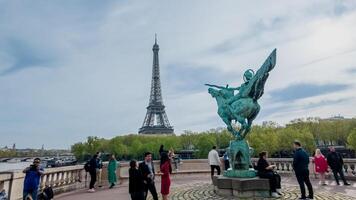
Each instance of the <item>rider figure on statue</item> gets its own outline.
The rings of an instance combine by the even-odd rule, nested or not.
[[[239,87],[233,88],[234,87],[229,87],[228,83],[226,86],[227,87],[215,85],[209,84],[205,84],[206,86],[218,88],[222,95],[225,100],[223,105],[222,105],[224,109],[228,112],[231,110],[228,108],[232,103],[241,98],[241,93],[245,90],[248,85],[249,81],[251,80],[254,75],[254,71],[251,69],[249,69],[245,71],[243,78],[245,82]],[[240,91],[235,95],[234,92],[236,90]]]

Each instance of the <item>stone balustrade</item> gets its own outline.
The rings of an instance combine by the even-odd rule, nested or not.
[[[41,190],[46,186],[51,186],[56,194],[60,193],[73,190],[79,189],[85,187],[85,182],[81,182],[85,176],[85,172],[83,169],[83,165],[78,165],[74,166],[63,167],[53,168],[49,168],[45,169],[45,174],[41,177],[40,188]],[[18,200],[22,199],[23,184],[25,175],[22,171],[11,171],[9,172],[0,172],[0,190],[4,189],[8,196],[9,200]]]
[[[276,165],[276,168],[279,173],[283,175],[284,174],[289,175],[287,174],[292,174],[293,170],[293,166],[292,165],[293,159],[291,158],[269,158],[267,159],[270,165],[271,164]],[[356,180],[356,172],[355,168],[356,164],[356,159],[343,159],[344,161],[344,173],[347,179],[352,180]],[[315,176],[314,170],[314,166],[312,158],[310,158],[310,163],[309,167],[310,173],[311,174]],[[251,164],[257,165],[258,158],[252,158],[251,162],[253,163]],[[328,174],[327,178],[332,178],[332,174]],[[331,172],[330,168],[329,171]]]
[[[75,165],[77,166],[72,166],[53,168],[46,168],[45,173],[41,178],[40,189],[44,188],[46,185],[51,186],[56,194],[84,188],[88,186],[90,178],[89,174],[85,172],[83,165]],[[10,200],[18,200],[22,199],[23,182],[25,174],[20,171],[11,171],[9,172],[0,172],[0,191],[4,189],[8,195]],[[181,176],[199,173],[210,174],[210,168],[207,159],[194,159],[192,160],[183,160],[179,166],[179,170],[176,172],[173,164],[173,178],[176,176]],[[282,175],[293,175],[292,158],[269,158],[268,160],[270,164],[276,165],[278,172]],[[346,177],[350,180],[356,180],[356,173],[355,171],[356,159],[344,159],[344,168]],[[126,181],[128,177],[129,162],[120,162],[119,167],[117,171],[117,175],[120,181]],[[107,178],[107,163],[104,163],[102,174],[102,178],[101,182],[103,186],[108,185]],[[159,172],[159,161],[154,161],[156,172]],[[251,163],[257,164],[257,158],[253,158]],[[313,165],[311,161],[310,168],[311,172],[313,172]],[[223,163],[221,167],[223,170]]]
[[[356,168],[355,170],[356,163],[356,159],[343,159],[344,161],[344,165],[345,175],[349,177],[353,177],[355,181],[356,179]]]

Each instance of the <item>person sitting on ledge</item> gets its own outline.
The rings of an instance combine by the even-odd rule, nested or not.
[[[267,152],[265,151],[261,151],[263,152],[259,153],[259,159],[257,165],[257,169],[258,173],[257,173],[260,178],[265,178],[269,179],[271,194],[271,196],[276,198],[280,197],[281,193],[280,194],[281,184],[281,179],[280,175],[275,172],[274,170],[276,166],[274,165],[269,165],[269,164],[266,159],[267,159]]]

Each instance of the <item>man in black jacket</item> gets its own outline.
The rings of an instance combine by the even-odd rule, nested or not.
[[[313,190],[309,177],[309,167],[308,169],[309,161],[309,156],[301,146],[300,142],[295,140],[294,145],[295,151],[294,155],[293,164],[293,168],[295,172],[297,180],[299,184],[301,192],[301,198],[298,199],[313,199]],[[309,194],[308,198],[306,197],[306,193],[304,183],[307,185],[308,190]]]
[[[337,185],[340,185],[338,175],[339,174],[344,183],[344,185],[350,185],[346,180],[344,176],[343,169],[343,160],[341,155],[339,154],[341,153],[336,152],[334,147],[330,145],[329,149],[330,151],[327,156],[327,160],[328,164],[332,170],[334,177],[336,181]]]
[[[141,172],[143,176],[145,185],[145,199],[146,199],[148,194],[148,190],[149,190],[154,200],[158,200],[158,197],[156,189],[154,180],[155,178],[155,174],[154,165],[152,161],[152,154],[149,152],[147,152],[143,155],[145,156],[144,161],[139,164],[139,169]]]
[[[98,155],[96,153],[91,159],[89,162],[89,173],[91,178],[88,192],[95,192],[94,186],[96,182],[96,175],[97,163],[97,159]]]

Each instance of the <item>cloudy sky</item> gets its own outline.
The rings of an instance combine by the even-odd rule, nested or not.
[[[216,102],[209,95],[204,83],[239,86],[242,82],[242,74],[247,68],[258,69],[270,52],[277,47],[277,64],[266,83],[264,96],[260,99],[261,111],[255,123],[272,120],[284,124],[295,118],[313,116],[328,117],[340,114],[346,117],[356,117],[356,17],[356,2],[352,0],[286,1],[211,1],[111,1],[107,0],[77,1],[0,1],[0,146],[16,144],[20,147],[31,147],[40,148],[43,143],[48,148],[69,148],[71,144],[84,140],[87,136],[94,135],[107,138],[130,133],[137,133],[143,122],[149,95],[152,63],[152,46],[157,32],[160,51],[161,77],[164,101],[169,119],[178,135],[185,130],[200,131],[225,126],[216,113]]]

